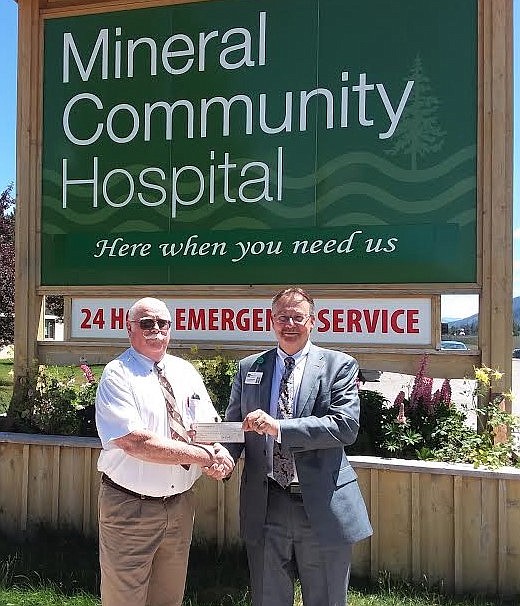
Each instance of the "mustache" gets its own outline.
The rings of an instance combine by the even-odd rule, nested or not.
[[[157,334],[148,335],[144,335],[145,340],[158,340],[162,341],[166,340],[166,336],[160,333],[155,333]]]

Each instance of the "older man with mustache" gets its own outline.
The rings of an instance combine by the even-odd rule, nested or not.
[[[126,325],[131,346],[105,367],[96,395],[96,423],[103,448],[97,465],[102,475],[99,497],[99,538],[102,605],[108,606],[180,606],[183,598],[194,516],[191,488],[202,472],[217,479],[224,477],[232,471],[234,463],[227,450],[219,444],[194,444],[189,424],[194,419],[187,414],[191,404],[196,403],[196,421],[213,421],[218,417],[200,375],[189,362],[166,353],[170,337],[171,316],[164,302],[153,298],[142,298],[130,308]]]

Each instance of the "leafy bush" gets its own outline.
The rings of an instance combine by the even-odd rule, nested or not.
[[[463,408],[452,402],[449,381],[445,380],[440,390],[432,393],[433,379],[426,375],[427,356],[424,356],[409,396],[401,390],[392,405],[378,392],[360,391],[361,408],[359,441],[348,449],[349,454],[359,454],[412,459],[432,460],[456,463],[470,463],[477,467],[481,465],[491,468],[502,466],[520,466],[513,433],[519,426],[519,418],[504,411],[505,400],[512,394],[495,394],[494,383],[503,376],[498,372],[486,367],[475,369],[476,386],[470,407]],[[470,419],[476,419],[476,426],[470,424]]]
[[[94,404],[97,382],[90,368],[86,365],[81,366],[85,379],[85,383],[77,385],[73,366],[64,373],[62,368],[39,365],[30,375],[23,380],[24,392],[22,396],[24,404],[17,418],[12,420],[15,431],[53,435],[96,435],[94,421]]]
[[[385,438],[385,424],[390,420],[391,416],[395,414],[388,401],[382,394],[376,391],[360,389],[359,393],[360,401],[360,417],[359,422],[360,426],[356,442],[352,445],[346,448],[347,454],[352,455],[375,456],[387,456],[388,452],[384,449],[383,445]]]
[[[223,417],[228,404],[233,380],[238,368],[238,364],[237,360],[227,358],[219,354],[213,358],[205,359],[194,359],[192,362],[202,376],[205,385],[215,407],[221,416]]]
[[[97,387],[97,381],[88,365],[80,364],[85,381],[78,385],[75,378],[75,369],[71,365],[64,374],[63,367],[48,367],[40,364],[23,382],[22,405],[16,418],[11,420],[11,429],[15,431],[33,433],[67,435],[97,436],[95,421],[95,399]],[[217,411],[223,416],[229,400],[232,381],[237,369],[237,361],[218,355],[210,359],[196,359],[192,361],[202,377]]]
[[[496,394],[495,383],[501,379],[500,373],[486,367],[475,369],[476,386],[471,405],[465,408],[452,402],[449,380],[445,380],[440,390],[432,391],[433,379],[426,375],[428,357],[424,356],[409,395],[401,391],[392,404],[379,392],[360,389],[360,429],[356,443],[346,449],[348,454],[466,463],[494,468],[506,465],[520,466],[513,435],[520,425],[518,418],[506,412],[504,404],[511,394]],[[84,382],[78,386],[74,378],[74,367],[64,374],[62,368],[39,366],[32,377],[26,378],[24,404],[20,416],[15,421],[15,430],[37,433],[93,436],[97,435],[94,417],[94,406],[97,382],[89,366],[82,364]],[[220,355],[207,359],[194,358],[193,363],[200,373],[217,410],[223,416],[228,403],[233,379],[237,369],[237,361]],[[470,419],[477,420],[472,425]]]

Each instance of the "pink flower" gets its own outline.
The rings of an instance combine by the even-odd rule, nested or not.
[[[421,360],[420,366],[418,371],[415,377],[413,386],[412,391],[410,397],[410,405],[414,407],[418,404],[418,400],[422,397],[421,396],[423,389],[423,379],[425,378],[425,374],[427,366],[427,362],[428,358],[427,354],[424,354]]]
[[[90,368],[87,364],[81,364],[80,367],[83,372],[85,379],[88,383],[95,383],[95,380],[96,381],[91,369]]]
[[[406,423],[406,419],[404,407],[404,401],[399,404],[399,410],[398,414],[396,418],[396,421],[401,424],[405,424]]]
[[[423,377],[419,392],[419,396],[422,400],[423,405],[427,408],[432,408],[432,394],[433,378],[429,377]]]
[[[452,392],[450,383],[448,379],[444,379],[444,381],[441,387],[440,396],[442,402],[447,404],[451,404],[451,402]]]
[[[396,397],[394,401],[394,405],[396,406],[400,406],[404,403],[405,395],[405,394],[403,390],[401,390]]]

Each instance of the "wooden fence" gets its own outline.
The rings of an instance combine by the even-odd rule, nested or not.
[[[448,593],[480,593],[520,598],[520,470],[504,468],[499,471],[476,470],[466,465],[451,465],[370,457],[350,457],[357,471],[374,529],[373,537],[356,545],[354,551],[353,576],[376,578],[381,570],[401,579],[442,585]],[[97,533],[97,495],[100,477],[95,467],[100,447],[98,439],[0,433],[0,531],[8,535],[26,534],[39,525],[73,528],[89,537]],[[216,540],[223,546],[239,541],[238,514],[239,472],[228,482],[224,483],[202,478],[196,485],[197,498],[196,537]]]

